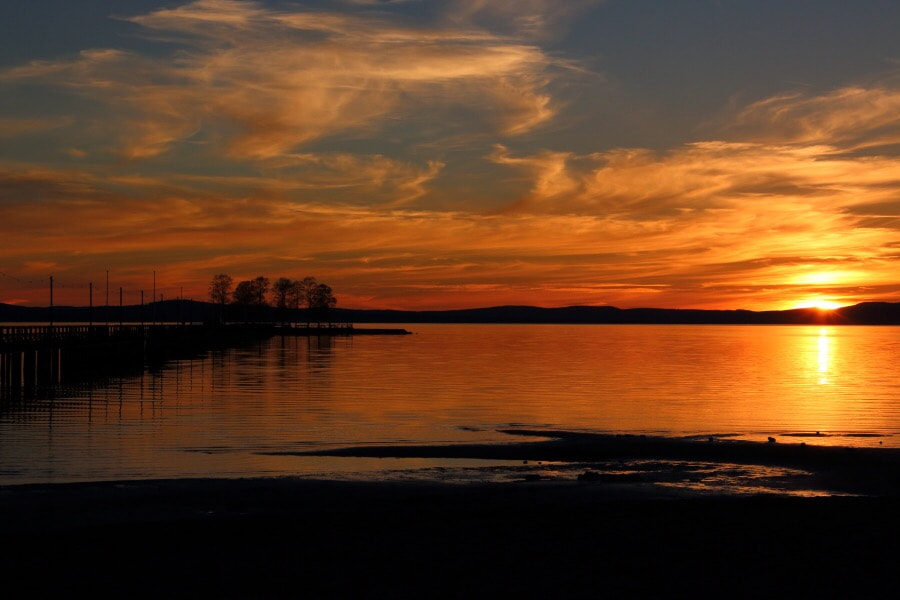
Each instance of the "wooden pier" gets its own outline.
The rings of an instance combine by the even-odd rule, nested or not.
[[[158,366],[169,360],[196,356],[206,351],[260,340],[279,335],[316,337],[335,336],[409,334],[405,329],[354,328],[350,323],[273,324],[269,323],[225,324],[182,324],[57,325],[0,325],[0,396],[16,395],[39,388],[78,380],[133,373],[138,375],[145,366]]]
[[[275,335],[304,336],[334,336],[357,335],[408,335],[412,333],[402,328],[357,328],[351,323],[313,323],[309,324],[297,323],[290,323],[276,326]]]
[[[264,339],[274,334],[272,325],[243,325],[210,327],[199,324],[129,324],[125,325],[46,325],[0,326],[0,395],[7,395],[72,381],[117,374],[140,373],[145,365],[163,362],[180,354],[199,352],[242,340]]]

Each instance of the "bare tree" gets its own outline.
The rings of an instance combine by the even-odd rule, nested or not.
[[[225,314],[225,306],[228,302],[231,295],[233,284],[232,278],[226,274],[217,274],[212,279],[209,285],[208,293],[212,302],[220,305],[220,318],[223,323],[226,319]]]
[[[287,294],[286,302],[289,307],[295,309],[299,309],[305,300],[304,288],[302,282],[294,279],[290,288]]]
[[[233,286],[233,280],[228,274],[218,274],[213,277],[209,285],[208,293],[212,302],[224,306],[228,302]]]
[[[318,310],[326,310],[335,306],[337,301],[332,292],[332,288],[324,283],[320,283],[314,288],[310,305],[310,308]]]
[[[253,280],[256,296],[256,304],[262,306],[267,304],[265,297],[269,290],[270,284],[269,279],[263,276],[259,276]]]
[[[309,311],[318,322],[329,320],[329,310],[336,305],[336,298],[333,296],[331,287],[323,283],[319,283],[313,288],[310,299]]]
[[[292,291],[295,286],[295,282],[289,278],[281,277],[275,281],[272,287],[275,298],[274,298],[276,306],[281,309],[286,308]]]
[[[301,280],[294,280],[284,277],[278,278],[271,286],[268,278],[260,276],[253,279],[239,282],[231,295],[233,303],[246,306],[267,306],[266,295],[271,288],[273,295],[272,300],[276,307],[282,311],[282,319],[287,308],[306,308],[307,325],[313,316],[321,321],[327,314],[328,310],[337,304],[330,286],[319,282],[313,277],[306,277]],[[229,290],[232,278],[228,277]],[[248,309],[244,309],[245,321]],[[220,302],[222,296],[216,296]],[[210,293],[212,298],[212,283]]]
[[[292,295],[297,286],[294,280],[285,277],[281,277],[272,285],[275,303],[280,313],[282,325],[286,322],[286,310],[290,301],[292,300]]]
[[[318,283],[314,277],[307,276],[298,282],[299,303],[303,305],[307,308],[312,308],[313,301],[316,287]]]

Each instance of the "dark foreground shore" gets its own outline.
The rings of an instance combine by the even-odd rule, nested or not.
[[[514,481],[503,483],[453,485],[426,483],[316,481],[294,478],[146,481],[5,487],[0,490],[0,568],[7,590],[21,584],[29,597],[82,591],[93,596],[276,598],[315,597],[587,597],[689,595],[693,596],[862,597],[897,593],[900,534],[899,497],[888,487],[864,496],[793,497],[785,495],[706,493],[617,479]],[[873,470],[886,468],[875,453]],[[824,452],[812,462],[829,460]]]

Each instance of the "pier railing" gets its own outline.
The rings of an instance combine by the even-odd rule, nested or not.
[[[33,350],[48,346],[58,347],[94,343],[130,341],[138,341],[161,335],[188,335],[200,333],[204,330],[203,325],[195,324],[131,324],[125,325],[40,325],[0,326],[0,352]]]
[[[144,337],[149,326],[133,325],[87,325],[53,326],[46,325],[34,326],[0,326],[0,349],[12,349],[44,344],[65,344],[98,340],[121,339],[125,338],[138,339]]]
[[[57,384],[69,380],[96,377],[103,374],[127,372],[164,363],[169,360],[198,355],[209,350],[264,339],[273,335],[308,336],[347,336],[359,334],[379,335],[409,333],[401,329],[354,329],[353,323],[296,323],[279,326],[271,323],[223,324],[182,323],[178,324],[148,324],[0,325],[0,396],[8,394],[9,390]]]
[[[146,364],[158,364],[168,359],[250,339],[259,339],[272,335],[272,327],[267,325],[206,326],[202,324],[178,324],[40,325],[26,325],[0,326],[0,397],[5,390],[33,387],[46,384],[54,385],[65,380],[89,378],[104,374],[124,372],[142,368]]]

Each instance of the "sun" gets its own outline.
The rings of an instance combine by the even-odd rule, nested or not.
[[[823,311],[830,311],[841,307],[842,304],[831,300],[818,298],[803,301],[797,304],[795,308],[814,308]]]

